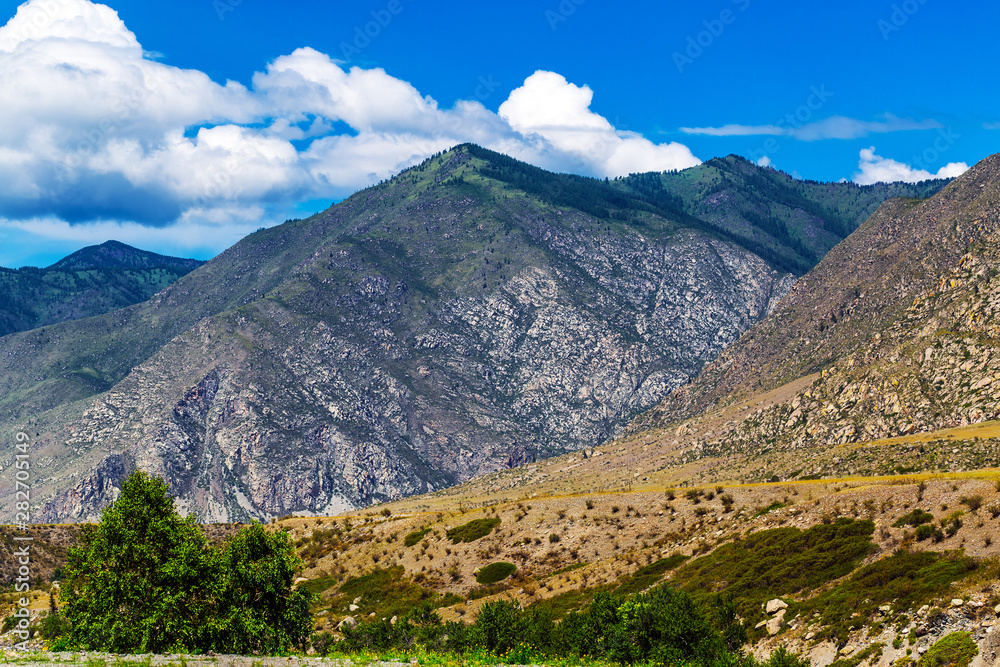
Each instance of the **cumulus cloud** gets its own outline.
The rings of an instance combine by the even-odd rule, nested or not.
[[[620,131],[590,108],[594,92],[551,72],[534,72],[494,113],[477,101],[464,100],[445,110],[409,83],[378,69],[346,68],[325,54],[307,47],[277,58],[253,75],[250,87],[232,81],[217,83],[203,72],[172,67],[148,53],[112,8],[85,0],[29,0],[0,30],[0,181],[0,225],[30,227],[66,237],[74,225],[125,233],[127,224],[228,238],[228,232],[208,233],[205,227],[256,224],[302,200],[338,198],[388,177],[438,151],[461,142],[474,142],[548,168],[602,177],[640,171],[684,168],[700,163],[687,147],[677,143],[656,144],[636,133]]]
[[[736,136],[755,136],[760,135],[785,136],[804,141],[813,141],[831,139],[857,139],[873,134],[918,130],[939,129],[943,127],[940,122],[932,119],[918,120],[897,117],[891,114],[885,114],[880,120],[867,121],[841,116],[833,116],[822,120],[799,124],[793,118],[771,125],[751,125],[729,124],[718,127],[681,127],[681,131],[687,134],[721,137]]]
[[[587,165],[599,175],[612,176],[633,172],[691,167],[700,163],[687,147],[678,143],[656,144],[635,133],[618,131],[603,117],[590,110],[593,92],[588,86],[576,86],[557,73],[538,70],[519,86],[499,108],[499,114],[514,130],[535,143],[548,146],[557,161],[564,155],[572,156],[582,165]]]
[[[910,183],[914,183],[934,178],[948,178],[957,177],[970,168],[965,162],[949,163],[934,173],[924,169],[920,169],[904,163],[877,155],[874,146],[860,151],[859,171],[853,177],[854,182],[863,185],[885,182],[903,181]]]

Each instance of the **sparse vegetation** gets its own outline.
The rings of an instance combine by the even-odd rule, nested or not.
[[[490,585],[496,583],[505,579],[514,573],[517,569],[514,564],[506,562],[496,562],[485,566],[479,570],[475,576],[477,583],[484,585]]]
[[[420,542],[427,534],[431,532],[431,528],[428,527],[421,530],[410,532],[404,538],[404,546],[411,547]]]
[[[487,535],[502,522],[499,518],[484,518],[482,519],[476,519],[457,527],[451,529],[446,532],[446,536],[451,540],[453,544],[468,543],[475,541]]]
[[[968,667],[974,657],[978,654],[979,650],[969,632],[954,632],[943,637],[934,644],[920,659],[917,663],[917,667]]]

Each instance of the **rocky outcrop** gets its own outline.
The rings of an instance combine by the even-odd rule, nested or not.
[[[1000,441],[990,429],[926,438],[918,435],[1000,419],[1000,380],[997,345],[1000,335],[1000,276],[995,261],[1000,252],[1000,156],[985,160],[932,199],[904,210],[896,203],[836,250],[840,256],[853,249],[864,260],[868,248],[894,248],[881,279],[853,288],[858,296],[843,309],[831,309],[830,296],[845,290],[839,274],[832,274],[826,260],[803,281],[814,286],[813,292],[794,291],[775,314],[745,336],[689,386],[683,388],[632,427],[637,430],[664,423],[702,405],[728,406],[732,416],[705,432],[698,428],[705,415],[677,422],[672,428],[679,442],[689,435],[692,440],[682,460],[736,457],[740,462],[724,472],[744,481],[809,476],[885,474],[918,470],[957,471],[996,466],[1000,458]],[[779,399],[747,398],[754,389],[774,389],[789,379]],[[892,230],[908,229],[889,244]],[[865,449],[849,446],[858,443],[876,443]],[[811,372],[803,380],[790,373]],[[748,375],[752,368],[762,369],[759,376]]]

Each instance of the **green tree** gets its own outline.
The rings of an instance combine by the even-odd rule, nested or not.
[[[63,615],[71,625],[67,643],[76,647],[124,653],[181,650],[212,650],[239,653],[271,653],[304,646],[312,626],[308,591],[293,589],[294,572],[301,565],[286,532],[270,533],[259,524],[251,524],[217,548],[210,547],[193,517],[181,518],[163,480],[138,471],[124,481],[119,498],[104,512],[100,523],[83,531],[78,545],[70,549],[62,589]]]
[[[269,532],[255,522],[226,542],[219,553],[220,570],[224,583],[219,612],[219,639],[216,649],[229,653],[273,653],[295,647],[304,648],[313,627],[309,606],[310,594],[306,591],[293,589],[293,577],[301,563],[286,532]]]
[[[182,519],[176,512],[166,482],[138,471],[124,482],[119,498],[103,512],[100,525],[82,532],[79,544],[69,550],[62,592],[65,616],[72,624],[70,642],[81,647],[118,652],[161,652],[175,648],[195,648],[200,642],[204,628],[202,624],[213,604],[211,562],[204,537],[192,518]]]

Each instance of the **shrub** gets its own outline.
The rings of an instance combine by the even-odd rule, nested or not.
[[[849,574],[860,560],[876,548],[869,540],[875,529],[872,521],[841,518],[830,524],[821,524],[803,531],[796,528],[784,527],[755,532],[742,539],[717,547],[713,553],[698,558],[680,567],[674,578],[682,588],[702,597],[717,591],[721,582],[726,582],[724,591],[738,600],[739,611],[744,618],[751,619],[761,616],[760,603],[774,597],[796,593],[806,588],[815,588],[822,584]]]
[[[431,528],[424,528],[426,529],[410,532],[404,538],[404,547],[412,547],[421,541],[431,530]]]
[[[926,524],[918,526],[915,532],[915,539],[919,542],[932,537],[936,529],[931,525]]]
[[[557,533],[553,533],[549,535],[548,539],[550,543],[557,543],[559,542],[561,538],[560,537]]]
[[[517,568],[514,564],[506,562],[495,562],[480,568],[475,577],[478,583],[484,585],[488,585],[499,582],[508,577],[515,572]]]
[[[983,505],[983,499],[982,495],[977,494],[972,496],[962,496],[960,499],[960,503],[966,505],[970,512],[975,512]]]
[[[918,508],[916,508],[897,519],[892,525],[897,528],[905,526],[917,526],[933,522],[934,518],[933,515]]]
[[[194,522],[194,517],[180,518],[164,480],[137,471],[124,482],[118,499],[104,511],[99,525],[81,531],[79,544],[68,551],[68,562],[60,595],[64,600],[63,614],[72,627],[65,640],[69,646],[121,653],[170,651],[174,649],[213,650],[223,652],[279,652],[305,645],[313,622],[309,611],[310,592],[292,589],[292,576],[301,563],[286,532],[269,533],[258,523],[245,528],[218,548],[209,548],[201,530]]]
[[[501,522],[499,518],[484,518],[482,519],[476,519],[460,526],[448,530],[446,534],[453,544],[463,543],[461,542],[469,543],[479,539],[490,533]]]
[[[955,632],[945,636],[932,645],[917,663],[917,667],[967,667],[979,651],[976,643],[972,638],[969,632]]]
[[[501,600],[495,600],[484,604],[481,608],[476,622],[476,626],[481,635],[483,643],[487,649],[496,653],[505,653],[514,647],[520,640],[521,633],[520,620],[521,610],[519,601]]]
[[[861,628],[881,604],[890,604],[896,610],[918,607],[936,597],[944,597],[953,582],[961,579],[978,566],[975,560],[954,552],[943,555],[935,552],[912,553],[898,550],[893,555],[860,568],[846,581],[832,589],[804,602],[797,611],[804,617],[816,611],[820,612],[824,628],[820,636],[833,636],[844,642],[850,630]]]

